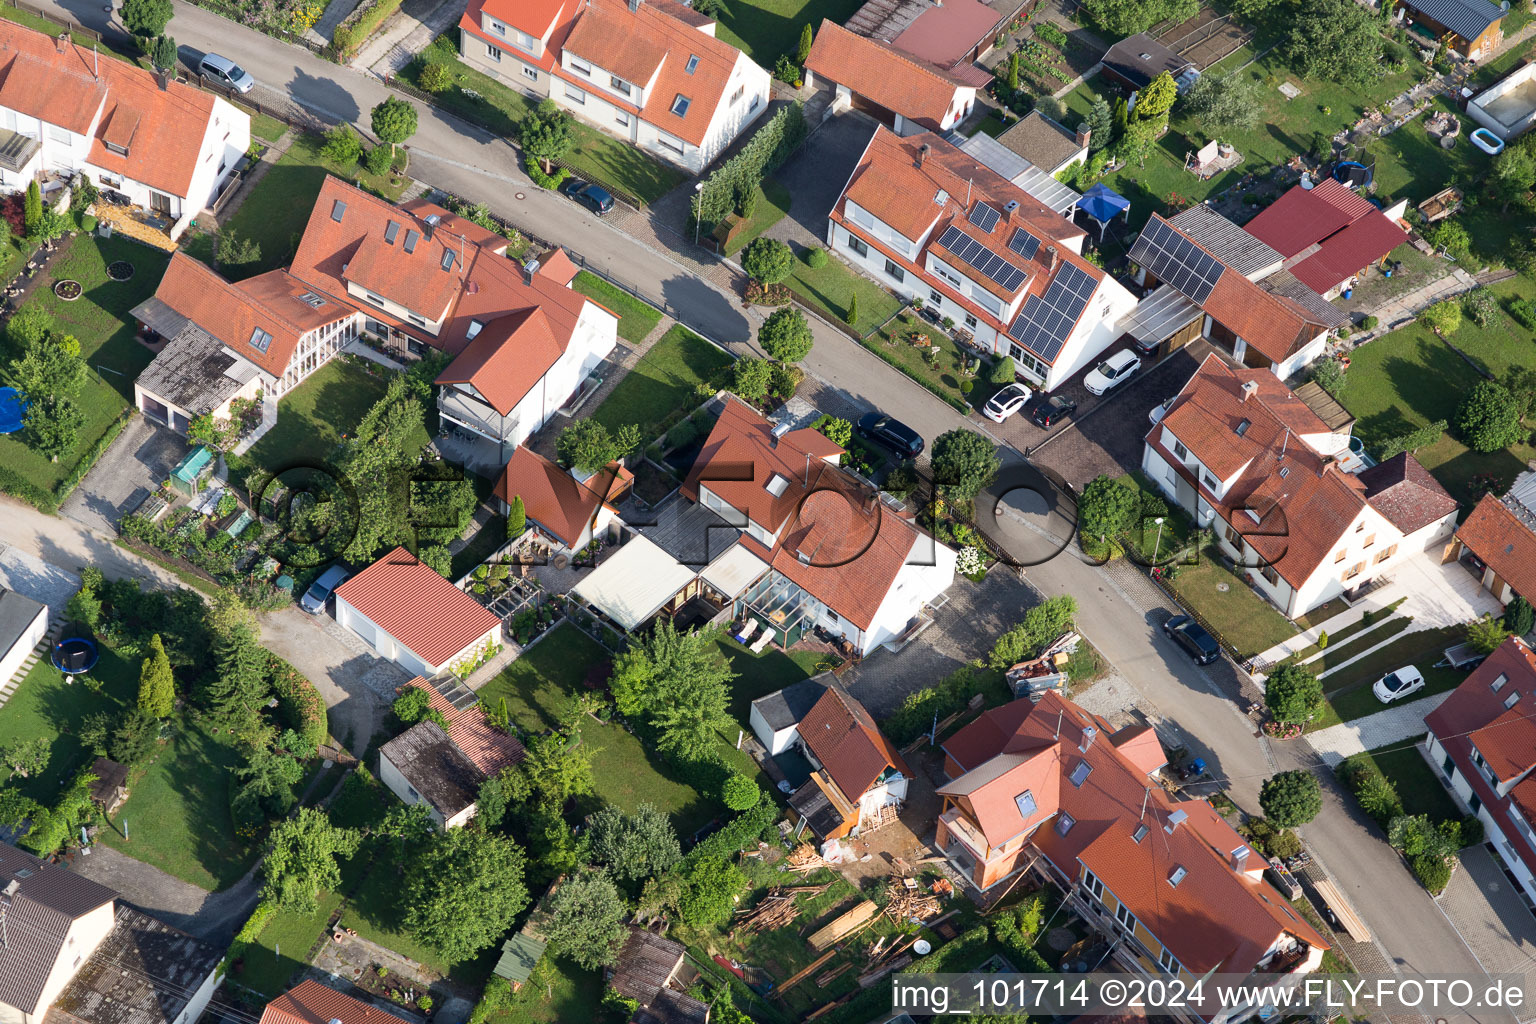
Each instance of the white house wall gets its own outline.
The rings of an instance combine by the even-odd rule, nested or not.
[[[712,116],[701,147],[702,161],[698,171],[712,162],[734,139],[767,110],[772,76],[743,53],[739,53],[732,73]],[[744,90],[740,98],[732,100],[738,88]]]
[[[433,822],[440,828],[445,827],[445,820],[442,814],[427,800],[411,786],[395,764],[381,751],[379,758],[379,777],[381,782],[403,802],[409,805],[420,805],[426,808]]]
[[[1434,734],[1430,732],[1427,742],[1425,756],[1463,811],[1470,812],[1474,798],[1478,801],[1477,817],[1483,824],[1486,836],[1498,852],[1500,859],[1519,882],[1527,897],[1536,902],[1536,877],[1517,853],[1518,844],[1530,845],[1513,824],[1500,819],[1503,812],[1484,803],[1477,797],[1460,766],[1453,761],[1451,772],[1447,775],[1446,764],[1449,755]]]
[[[73,978],[80,968],[112,931],[115,923],[115,905],[111,900],[73,921],[66,934],[64,942],[47,981],[43,986],[35,1013],[19,1015],[24,1024],[42,1024],[52,1003]]]
[[[910,560],[899,572],[864,634],[861,652],[867,655],[878,645],[899,636],[924,606],[936,599],[947,590],[954,580],[957,552],[945,545],[933,542],[922,535],[909,558],[929,560],[934,564],[926,565]]]
[[[490,630],[438,665],[432,665],[402,644],[339,595],[336,600],[337,622],[366,641],[383,657],[393,661],[412,674],[429,677],[463,659],[472,651],[489,641],[495,642],[497,629]]]
[[[9,651],[0,656],[0,687],[13,678],[34,648],[42,641],[47,631],[49,612],[47,605],[39,608],[36,616]]]
[[[773,730],[754,704],[749,711],[749,724],[755,735],[770,755],[777,755],[791,748],[798,738],[797,728],[793,725],[777,731]]]

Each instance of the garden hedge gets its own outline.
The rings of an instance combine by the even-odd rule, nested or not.
[[[332,40],[332,50],[340,59],[347,60],[354,56],[362,44],[401,6],[402,0],[366,0],[335,30]]]
[[[271,654],[269,664],[270,680],[278,700],[281,712],[288,725],[309,744],[317,748],[325,744],[329,736],[326,706],[315,684],[283,659]]]

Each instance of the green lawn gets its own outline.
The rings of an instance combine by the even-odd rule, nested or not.
[[[572,283],[573,289],[592,299],[620,317],[618,335],[632,345],[638,345],[645,339],[661,320],[663,314],[654,307],[593,273],[583,270],[577,274]]]
[[[639,148],[597,130],[579,120],[572,122],[572,146],[562,159],[573,171],[649,204],[681,184],[689,175],[649,155]],[[458,58],[457,29],[436,39],[427,53],[450,70],[452,85],[436,94],[436,103],[453,114],[483,126],[500,136],[517,137],[519,123],[534,109],[535,103],[518,90],[465,64]],[[401,71],[401,78],[414,85],[423,64],[418,60]]]
[[[85,716],[101,710],[113,711],[127,706],[137,698],[139,663],[128,663],[109,648],[102,647],[99,664],[91,675],[104,684],[102,694],[92,693],[82,681],[68,684],[46,658],[32,669],[0,711],[0,746],[40,736],[52,737],[49,760],[43,773],[24,779],[12,776],[8,783],[39,803],[51,804],[74,774],[94,760],[95,754],[84,749],[76,735]]]
[[[1453,420],[1461,396],[1482,377],[1476,368],[1426,328],[1415,323],[1355,350],[1340,401],[1356,418],[1355,432],[1370,446],[1438,420]],[[1469,483],[1474,476],[1487,473],[1500,478],[1500,493],[1536,454],[1536,449],[1526,443],[1488,454],[1474,452],[1447,433],[1439,442],[1415,452],[1415,456],[1465,508],[1476,502]],[[1466,317],[1461,328],[1449,340],[1495,373],[1521,357],[1528,334],[1506,317],[1502,327],[1482,331]],[[1507,296],[1517,289],[1530,289],[1530,283],[1516,279],[1498,287],[1498,294]]]
[[[836,256],[832,256],[825,266],[819,269],[810,268],[802,258],[796,260],[790,276],[784,283],[800,299],[834,322],[843,324],[853,296],[858,296],[858,319],[854,327],[862,336],[870,334],[902,308],[902,302],[870,278],[850,268]]]
[[[383,397],[388,384],[384,376],[371,374],[366,368],[375,366],[337,356],[280,400],[277,424],[243,456],[248,462],[274,472],[297,465],[327,464],[342,435],[351,431],[374,403]],[[426,444],[429,440],[423,432],[419,443]]]
[[[79,401],[85,418],[76,447],[56,464],[33,451],[15,434],[0,436],[0,466],[19,474],[39,488],[51,491],[68,476],[115,419],[132,403],[134,378],[153,360],[153,353],[135,340],[135,324],[127,312],[153,294],[168,262],[168,255],[123,238],[106,239],[83,235],[76,238],[31,299],[54,316],[57,330],[74,336],[81,342],[81,353],[91,370]],[[84,291],[79,299],[67,302],[53,294],[52,281],[69,278],[81,282]],[[107,278],[106,266],[121,259],[134,264],[135,275],[124,283]],[[0,341],[4,364],[17,356]]]
[[[1310,732],[1344,721],[1352,721],[1386,708],[1371,691],[1375,681],[1392,670],[1409,665],[1417,667],[1425,677],[1426,687],[1411,699],[1417,699],[1453,689],[1466,678],[1466,672],[1434,667],[1444,649],[1460,640],[1463,630],[1458,626],[1409,632],[1383,647],[1324,678],[1324,687],[1329,696],[1322,715],[1307,726]],[[1363,643],[1373,634],[1367,634],[1358,641]]]
[[[272,143],[278,141],[289,129],[285,123],[268,115],[259,113],[237,102],[235,105],[248,114],[251,120],[251,134],[254,139]]]
[[[351,168],[343,168],[324,158],[320,151],[325,141],[318,134],[295,135],[289,148],[253,188],[224,226],[239,237],[253,239],[261,246],[260,261],[226,271],[226,276],[239,279],[290,265],[326,176],[333,175],[350,182],[360,182],[369,190],[381,193],[392,201],[397,200],[409,182],[409,177],[397,174],[373,176],[359,164]]]
[[[546,956],[538,964],[528,984],[511,996],[509,1006],[488,1016],[484,1024],[563,1024],[574,1021],[590,1024],[606,1019],[602,1001],[604,986],[600,971],[582,969],[564,958]]]
[[[699,405],[698,385],[707,381],[719,370],[733,362],[729,355],[681,325],[675,325],[652,348],[591,414],[592,418],[613,431],[626,424],[638,425],[644,438],[649,440],[670,427],[678,418]]]
[[[1298,153],[1309,151],[1318,133],[1330,137],[1359,119],[1364,113],[1410,87],[1426,69],[1415,61],[1402,74],[1388,74],[1363,88],[1299,75],[1287,65],[1280,49],[1275,49],[1238,73],[1260,84],[1264,100],[1258,129],[1222,137],[1241,152],[1245,159],[1233,169],[1202,181],[1184,169],[1185,155],[1209,141],[1176,105],[1168,133],[1151,148],[1142,167],[1135,162],[1103,178],[1104,183],[1133,202],[1126,230],[1138,230],[1154,210],[1162,213],[1170,192],[1195,203],[1236,183],[1247,175],[1263,176]],[[1113,102],[1113,91],[1095,76],[1063,98],[1073,121],[1085,115],[1100,90]],[[1444,182],[1428,187],[1451,170],[1443,159],[1437,164],[1424,166],[1435,175],[1414,183],[1413,193],[1431,194],[1444,186]],[[1255,55],[1246,46],[1209,69],[1206,74],[1229,74]],[[1378,163],[1387,163],[1393,136],[1376,142]],[[1278,90],[1285,81],[1300,86],[1301,96],[1289,102]],[[1421,155],[1405,145],[1406,156],[1392,158],[1417,166]]]
[[[237,838],[229,807],[234,771],[244,759],[227,737],[215,736],[188,722],[182,722],[170,743],[162,746],[154,761],[136,772],[131,781],[131,795],[114,819],[115,830],[102,828],[101,836],[109,846],[211,892],[233,884],[253,865],[259,851],[246,840]],[[129,839],[119,834],[126,820]]]
[[[1368,756],[1389,780],[1393,782],[1408,814],[1425,814],[1432,820],[1461,819],[1461,812],[1444,788],[1443,781],[1424,759],[1417,749],[1403,742],[1368,752]]]
[[[802,27],[809,24],[816,32],[825,18],[841,26],[861,7],[861,0],[734,0],[722,8],[716,30],[717,37],[743,50],[758,63],[771,71],[778,57],[784,53],[794,58]]]
[[[323,893],[319,899],[319,907],[314,913],[305,915],[279,911],[269,921],[245,954],[243,967],[232,979],[268,998],[274,998],[286,991],[294,974],[306,967],[308,951],[323,933],[331,915],[342,901],[339,894]]]
[[[979,358],[974,352],[962,349],[947,332],[935,329],[914,313],[906,313],[886,325],[863,342],[867,348],[957,408],[980,408],[1000,387],[989,382],[984,371],[970,378],[962,377],[960,370],[962,358],[977,364]],[[924,357],[925,348],[936,344],[941,350],[936,365],[931,365]],[[962,381],[970,380],[972,390],[967,394],[961,390]],[[914,339],[913,331],[922,336]]]
[[[1318,656],[1305,664],[1309,670],[1319,675],[1356,657],[1375,646],[1386,643],[1394,637],[1409,628],[1413,620],[1406,616],[1399,616],[1375,625],[1369,631],[1347,638],[1341,635],[1337,640],[1330,638],[1330,643]],[[1333,684],[1334,679],[1352,674],[1342,670],[1327,677],[1324,689],[1340,689],[1345,683]]]
[[[1201,552],[1199,564],[1181,567],[1171,587],[1195,610],[1236,650],[1239,659],[1248,659],[1293,636],[1297,630],[1279,611],[1253,591],[1244,580],[1227,569],[1208,549]]]
[[[741,250],[749,243],[788,214],[793,197],[788,188],[774,178],[766,178],[756,190],[752,216],[748,220],[746,227],[738,232],[726,248],[726,255],[731,255]]]
[[[755,654],[723,633],[719,640],[719,648],[737,675],[732,687],[730,714],[743,724],[748,721],[751,703],[759,698],[817,674],[824,658],[815,652],[793,651],[786,654],[773,647],[765,648],[761,654]]]

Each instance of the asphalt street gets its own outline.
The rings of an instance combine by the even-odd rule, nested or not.
[[[619,282],[672,308],[689,325],[732,347],[750,343],[756,323],[733,293],[695,275],[673,254],[655,250],[527,182],[508,143],[418,103],[420,126],[411,143],[413,176],[478,202],[539,236],[569,246]],[[1108,572],[1064,554],[1026,569],[1029,581],[1046,594],[1070,593],[1079,601],[1079,624],[1121,675],[1134,683],[1146,704],[1179,725],[1220,776],[1229,780],[1235,802],[1256,813],[1258,784],[1277,769],[1268,744],[1234,706],[1233,667],[1222,661],[1207,671],[1196,667],[1158,631],[1170,611],[1155,602],[1138,600]],[[1466,945],[1380,837],[1370,832],[1356,810],[1333,788],[1322,815],[1305,834],[1395,960],[1406,969],[1474,972],[1479,970]],[[366,135],[367,110],[391,93],[377,78],[342,67],[180,1],[170,30],[187,57],[212,48],[246,65],[259,78],[262,102],[295,104],[329,121],[354,121]],[[860,406],[891,410],[929,439],[957,426],[985,430],[985,421],[963,415],[921,389],[840,332],[820,323],[807,369]],[[36,0],[99,31],[121,35],[121,25],[98,5],[76,0]],[[51,562],[52,530],[80,533],[72,524],[37,527],[39,553]],[[121,552],[87,530],[89,553],[122,560]],[[0,529],[8,542],[19,517],[6,514]],[[1013,449],[1004,448],[1010,472],[1025,463]],[[64,565],[72,569],[91,560],[73,553]],[[1041,476],[1041,502],[1052,500]]]

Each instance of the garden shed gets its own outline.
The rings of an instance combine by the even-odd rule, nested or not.
[[[49,612],[46,605],[14,591],[0,588],[0,685],[9,680],[18,672],[30,653],[43,639],[47,631]]]
[[[199,446],[189,453],[173,470],[170,477],[171,487],[188,497],[196,496],[200,491],[203,480],[213,471],[214,452],[206,446]]]

